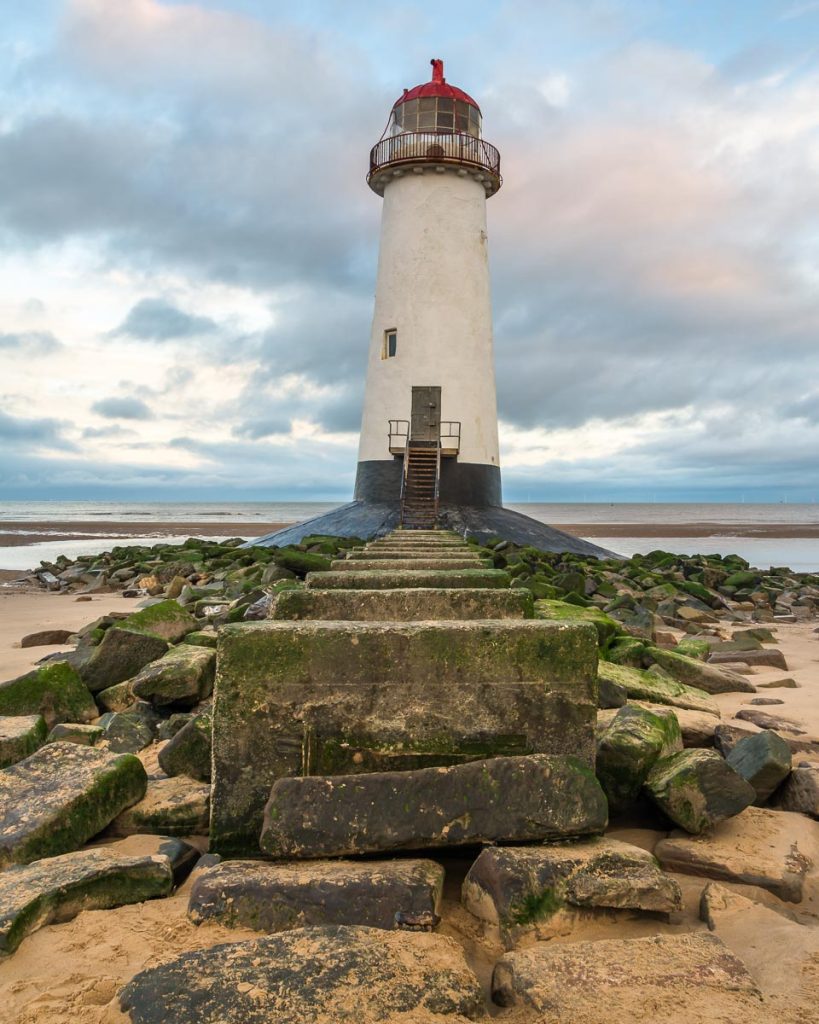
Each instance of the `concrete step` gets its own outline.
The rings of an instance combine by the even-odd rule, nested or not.
[[[458,765],[476,759],[536,753],[571,755],[573,762],[592,768],[595,748],[597,635],[593,625],[510,619],[498,621],[403,622],[273,621],[227,625],[220,629],[218,698],[213,711],[213,777],[211,849],[223,854],[257,855],[263,808],[275,781],[284,777],[341,775],[389,771],[404,772],[432,766]],[[512,794],[500,789],[502,803]],[[327,573],[336,580],[347,574]]]
[[[502,570],[483,568],[478,569],[444,570],[366,570],[338,572],[331,571],[307,573],[306,585],[312,589],[393,589],[406,587],[459,588],[508,588],[512,580],[508,573]]]
[[[433,570],[442,569],[447,570],[493,568],[493,562],[488,559],[465,558],[461,559],[440,559],[433,557],[412,556],[405,558],[361,560],[335,560],[331,562],[331,570],[345,572],[375,570],[383,571],[400,570]]]
[[[386,549],[374,549],[366,548],[352,552],[348,556],[348,561],[367,560],[385,560],[421,557],[445,560],[463,560],[469,558],[475,561],[480,561],[481,556],[472,549],[465,546],[461,549],[437,548],[423,549],[408,547],[401,547]]]
[[[524,588],[502,589],[485,589],[405,588],[390,590],[318,590],[298,589],[282,591],[275,597],[269,618],[276,620],[397,621],[432,621],[488,619],[530,619],[535,615],[532,593]]]

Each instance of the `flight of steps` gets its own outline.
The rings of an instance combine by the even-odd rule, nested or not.
[[[414,446],[410,443],[407,448],[405,457],[407,461],[404,484],[401,499],[401,526],[407,530],[427,530],[435,527],[438,514],[438,489],[439,455],[437,447],[423,446]]]

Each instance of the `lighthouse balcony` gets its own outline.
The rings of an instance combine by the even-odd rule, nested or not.
[[[456,457],[460,451],[461,429],[461,421],[441,421],[439,435],[440,453],[442,457]],[[410,420],[389,420],[388,440],[390,454],[395,455],[405,455],[408,445],[410,433]],[[414,441],[414,444],[422,445],[426,444],[435,445],[434,441],[430,442]]]
[[[501,188],[500,157],[498,149],[486,141],[471,134],[453,131],[430,130],[401,133],[383,138],[370,152],[370,169],[367,179],[370,187],[381,196],[388,181],[407,173],[439,172],[453,171],[459,175],[473,177],[483,185],[489,197]]]

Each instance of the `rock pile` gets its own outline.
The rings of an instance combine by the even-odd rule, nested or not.
[[[482,986],[458,943],[433,933],[439,925],[447,861],[433,859],[441,847],[456,847],[472,863],[462,881],[461,906],[495,957],[492,999],[561,1021],[605,1020],[612,991],[649,989],[658,1016],[717,1003],[722,1014],[756,1024],[759,993],[745,967],[716,936],[682,928],[683,890],[671,872],[756,885],[797,904],[818,854],[819,768],[791,760],[813,740],[756,707],[746,729],[722,725],[715,694],[755,692],[747,671],[760,663],[787,670],[770,625],[814,616],[819,608],[819,579],[779,570],[760,575],[737,558],[686,558],[658,552],[628,562],[546,554],[498,541],[481,548],[443,531],[398,532],[369,543],[312,537],[295,549],[256,548],[191,540],[181,547],[117,548],[97,558],[60,559],[38,572],[44,585],[80,596],[109,589],[145,596],[141,610],[102,616],[77,633],[75,648],[0,686],[0,953],[12,953],[33,929],[79,912],[167,896],[188,876],[198,853],[182,837],[209,834],[212,853],[197,870],[188,905],[191,922],[253,929],[267,936],[182,956],[137,974],[117,997],[133,1024],[166,1020],[169,1004],[179,1022],[460,1021],[485,1019]],[[662,936],[555,945],[546,941],[589,920],[613,926],[636,917],[663,923]],[[654,826],[665,835],[652,852],[604,834],[610,817]],[[136,834],[150,844],[149,856],[128,844]],[[705,920],[719,921],[710,899],[703,902]]]

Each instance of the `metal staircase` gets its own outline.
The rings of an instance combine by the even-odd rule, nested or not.
[[[401,495],[401,526],[405,529],[431,529],[437,525],[438,511],[441,452],[440,442],[415,442],[409,440],[405,449],[404,466]]]

